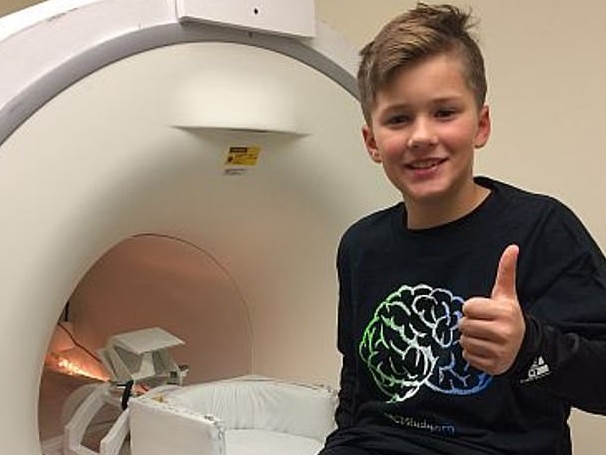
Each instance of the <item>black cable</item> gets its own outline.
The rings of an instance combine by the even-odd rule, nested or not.
[[[78,342],[70,331],[60,322],[56,324],[67,333],[74,345],[81,349],[91,357],[97,361],[97,362],[101,362],[101,360],[94,354],[84,346]]]
[[[122,410],[126,410],[128,406],[128,402],[131,396],[132,389],[134,385],[134,380],[130,380],[125,383],[124,387],[124,391],[122,395],[121,405],[122,409]]]
[[[69,322],[70,303],[70,301],[68,300],[64,308],[63,313],[63,322]]]

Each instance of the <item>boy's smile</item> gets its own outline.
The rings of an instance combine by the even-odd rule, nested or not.
[[[403,195],[409,217],[408,226],[420,228],[451,221],[470,212],[483,200],[487,193],[473,182],[473,167],[474,149],[485,145],[490,133],[490,121],[487,107],[478,108],[472,91],[465,80],[462,70],[463,66],[458,54],[450,52],[429,57],[395,74],[391,82],[377,93],[375,105],[372,111],[372,124],[364,127],[363,133],[366,146],[373,161],[382,164],[387,176]]]

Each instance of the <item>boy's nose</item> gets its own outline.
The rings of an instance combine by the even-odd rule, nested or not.
[[[411,149],[416,149],[430,145],[434,145],[437,143],[437,139],[431,127],[430,122],[426,119],[419,118],[415,120],[410,136],[407,142],[407,147]]]

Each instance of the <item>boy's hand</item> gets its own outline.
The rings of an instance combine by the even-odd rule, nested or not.
[[[523,340],[525,332],[525,320],[517,298],[516,285],[516,270],[519,248],[515,245],[509,245],[504,251],[499,262],[496,278],[490,298],[474,297],[466,301],[463,306],[463,316],[459,322],[459,329],[461,333],[460,343],[463,350],[463,357],[473,366],[492,375],[498,375],[504,373],[511,367],[515,360]]]

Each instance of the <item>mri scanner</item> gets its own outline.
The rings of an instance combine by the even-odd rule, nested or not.
[[[397,198],[366,157],[358,133],[361,121],[355,94],[355,53],[323,24],[315,24],[313,2],[276,0],[217,2],[158,0],[49,0],[0,20],[0,209],[1,319],[4,403],[0,410],[4,437],[0,439],[0,454],[32,455],[41,453],[37,417],[38,395],[43,361],[56,321],[80,281],[99,259],[122,242],[148,235],[177,239],[206,253],[234,282],[250,316],[250,372],[311,381],[334,382],[339,368],[334,346],[336,284],[333,267],[336,244],[343,229],[362,214]]]

